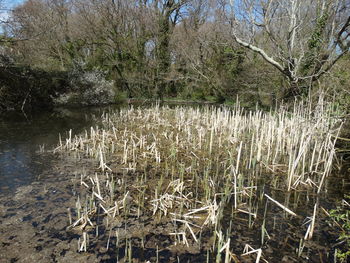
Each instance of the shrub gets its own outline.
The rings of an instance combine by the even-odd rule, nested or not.
[[[113,103],[115,99],[116,95],[116,90],[114,85],[114,81],[106,79],[106,73],[100,70],[95,70],[86,72],[78,71],[73,71],[70,75],[70,84],[69,91],[65,93],[60,95],[55,101],[56,104],[68,104],[77,106],[80,105],[99,105]]]

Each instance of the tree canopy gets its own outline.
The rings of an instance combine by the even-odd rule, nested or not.
[[[310,91],[314,83],[331,70],[336,63],[349,52],[350,42],[350,0],[290,0],[286,1],[270,0],[103,0],[27,0],[11,11],[7,20],[3,23],[2,48],[7,55],[19,63],[43,70],[54,71],[79,71],[103,70],[108,78],[114,81],[117,88],[129,96],[143,96],[147,97],[180,96],[186,98],[215,98],[220,101],[230,98],[236,98],[237,94],[262,101],[265,96],[275,99],[301,95]]]

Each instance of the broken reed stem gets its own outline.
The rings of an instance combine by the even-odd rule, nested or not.
[[[297,216],[297,214],[296,214],[292,211],[277,201],[272,198],[266,194],[264,194],[268,199],[277,205],[285,211],[290,214],[294,216]]]
[[[316,214],[317,213],[318,201],[317,201],[314,206],[313,214],[311,218],[311,221],[309,225],[306,233],[304,237],[304,240],[308,240],[312,239],[313,234],[315,226]]]
[[[90,219],[97,211],[102,211],[108,222],[125,217],[137,210],[137,217],[149,213],[160,219],[168,217],[183,225],[185,231],[173,232],[174,237],[188,245],[188,239],[198,242],[197,232],[193,231],[194,221],[202,217],[200,228],[207,227],[219,228],[224,206],[233,194],[233,206],[235,211],[248,214],[249,218],[255,219],[257,215],[252,200],[257,188],[256,184],[263,175],[273,175],[288,190],[293,190],[301,184],[313,186],[317,184],[319,192],[331,169],[335,151],[335,140],[339,133],[340,128],[333,129],[337,122],[325,113],[323,107],[321,112],[313,112],[296,104],[293,112],[288,112],[282,106],[277,112],[245,111],[237,105],[234,109],[207,107],[200,109],[181,107],[170,108],[156,106],[144,109],[131,107],[118,112],[101,115],[103,127],[93,127],[83,135],[73,137],[71,129],[65,145],[59,136],[59,145],[54,151],[71,152],[94,159],[100,171],[93,175],[81,177],[80,183],[88,193],[89,207],[84,207],[84,202],[77,201],[76,205],[78,218],[73,220],[72,227],[84,227],[91,224]],[[291,215],[296,216],[294,212],[266,194],[267,198]],[[123,173],[122,178],[116,176],[121,169]]]

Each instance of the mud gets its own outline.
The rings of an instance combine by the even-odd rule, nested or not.
[[[71,160],[67,160],[57,156],[52,170],[42,174],[39,180],[27,186],[20,187],[12,194],[0,195],[0,262],[131,262],[205,262],[213,262],[216,256],[213,251],[209,252],[213,242],[213,230],[203,231],[200,244],[189,239],[189,246],[175,242],[174,238],[167,234],[173,231],[175,225],[163,218],[158,220],[147,213],[140,216],[131,211],[127,217],[120,218],[106,229],[106,218],[101,217],[95,220],[99,223],[99,229],[87,229],[91,238],[86,252],[78,252],[78,241],[82,233],[79,229],[66,230],[70,223],[67,209],[75,206],[77,193],[82,191],[81,187],[77,185],[79,178],[77,168],[87,167],[92,171],[96,169],[94,162],[88,160],[76,162]],[[304,192],[297,192],[287,196],[283,192],[276,189],[263,189],[282,202],[288,198],[298,216],[294,218],[287,215],[279,208],[269,203],[267,211],[265,226],[269,236],[262,243],[261,236],[261,228],[263,215],[265,208],[265,202],[259,205],[258,218],[249,228],[249,217],[244,214],[234,213],[230,205],[226,208],[223,225],[231,237],[231,249],[237,256],[237,262],[255,262],[255,257],[241,257],[244,246],[248,244],[255,248],[262,248],[264,259],[270,262],[330,262],[334,255],[335,248],[339,248],[338,242],[339,230],[332,223],[327,215],[320,210],[317,217],[314,235],[312,240],[304,242],[303,252],[299,258],[296,251],[306,232],[305,218],[312,213],[312,204],[319,198],[320,207],[328,208],[334,206],[335,200],[343,197],[337,189],[330,189],[327,195],[319,196]],[[127,180],[133,181],[132,174],[127,174]],[[116,177],[123,175],[116,173]]]
[[[14,193],[2,194],[0,198],[0,262],[94,262],[98,261],[96,255],[87,253],[83,254],[76,253],[77,241],[78,236],[72,233],[67,232],[66,229],[68,222],[67,211],[67,207],[74,205],[75,198],[72,189],[72,181],[73,175],[62,171],[72,169],[68,166],[64,166],[42,174],[42,180],[32,183],[31,185],[19,187]],[[58,160],[56,168],[60,165]]]

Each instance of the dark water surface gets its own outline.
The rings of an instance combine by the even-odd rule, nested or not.
[[[63,140],[67,137],[70,129],[72,130],[72,135],[77,134],[97,124],[96,117],[102,116],[103,112],[114,111],[128,105],[113,105],[111,106],[71,108],[58,108],[51,111],[37,112],[26,116],[19,112],[12,112],[0,115],[0,195],[8,193],[15,190],[19,186],[27,185],[39,179],[41,174],[50,169],[53,156],[48,154],[47,150],[52,150],[58,143],[60,133]],[[146,107],[152,103],[135,101],[132,105]],[[167,105],[172,106],[179,104],[177,103],[167,103]],[[41,154],[42,150],[45,150],[45,154]]]
[[[51,112],[38,112],[28,116],[18,113],[10,113],[0,116],[0,194],[5,194],[14,191],[17,187],[28,184],[39,179],[40,175],[51,168],[51,161],[53,156],[46,153],[41,155],[42,149],[51,150],[58,143],[59,133],[64,139],[67,135],[69,130],[72,129],[72,135],[76,134],[89,127],[95,123],[94,116],[99,116],[107,107],[101,108],[58,109]]]
[[[8,193],[23,185],[27,185],[39,179],[41,174],[45,171],[50,170],[51,166],[52,155],[48,154],[47,150],[52,150],[59,141],[59,133],[64,140],[71,128],[73,136],[97,124],[95,116],[99,117],[103,112],[120,108],[120,106],[110,106],[108,107],[86,107],[69,109],[63,108],[58,108],[50,112],[37,112],[27,116],[20,113],[11,112],[0,116],[0,194]],[[350,192],[349,182],[344,183],[344,177],[349,178],[344,173],[348,174],[348,169],[343,169],[340,173],[342,178],[339,178],[339,172],[334,175],[326,181],[328,194],[337,196],[338,198],[348,191]],[[137,105],[146,106],[139,103],[133,103]],[[41,154],[44,149],[46,154]]]
[[[72,189],[67,182],[72,176],[64,171],[66,164],[60,164],[55,155],[48,152],[57,145],[60,133],[63,139],[68,136],[68,131],[72,128],[72,135],[77,134],[98,124],[96,119],[104,112],[120,108],[120,106],[104,107],[69,109],[56,109],[51,112],[39,112],[26,117],[19,113],[12,113],[0,116],[0,262],[56,262],[56,259],[68,258],[66,262],[109,262],[101,260],[99,253],[91,254],[87,253],[81,254],[76,253],[76,248],[79,236],[73,236],[65,230],[68,224],[67,207],[73,207],[76,198],[72,196]],[[312,190],[295,191],[287,193],[281,189],[274,189],[262,182],[259,191],[265,192],[298,214],[298,218],[289,218],[281,212],[281,208],[269,203],[265,212],[265,202],[259,204],[258,219],[251,228],[246,225],[249,219],[245,214],[234,217],[238,220],[232,227],[232,248],[235,253],[241,253],[243,244],[250,244],[256,248],[261,246],[270,262],[280,262],[285,259],[289,262],[330,262],[336,247],[338,234],[329,223],[329,218],[321,211],[334,208],[343,199],[345,194],[350,193],[349,170],[345,165],[341,170],[335,170],[332,176],[327,179],[325,191],[318,195]],[[316,202],[320,203],[314,238],[307,243],[302,257],[297,258],[295,250],[298,246],[306,231],[305,219],[313,214],[313,207]],[[266,220],[265,227],[272,239],[261,245],[261,221],[264,217],[266,212]],[[122,257],[125,250],[123,247],[117,251],[113,250],[108,255],[110,262],[116,262],[115,257]],[[59,163],[62,167],[63,174],[58,174],[54,166]],[[145,254],[156,255],[156,250],[147,248]],[[232,210],[230,207],[227,211],[227,219],[231,218]],[[141,258],[138,246],[132,250]],[[171,232],[171,229],[164,229],[159,232]],[[203,262],[207,261],[199,258],[194,262]],[[225,229],[229,228],[229,222],[224,223]],[[101,236],[101,243],[105,246],[106,242]],[[157,240],[161,240],[161,236],[154,236]],[[17,251],[24,251],[20,256]],[[9,260],[2,261],[2,256]],[[153,236],[149,235],[149,243]],[[187,262],[184,257],[181,262]],[[78,261],[77,256],[81,257]],[[46,186],[42,187],[45,182]]]

